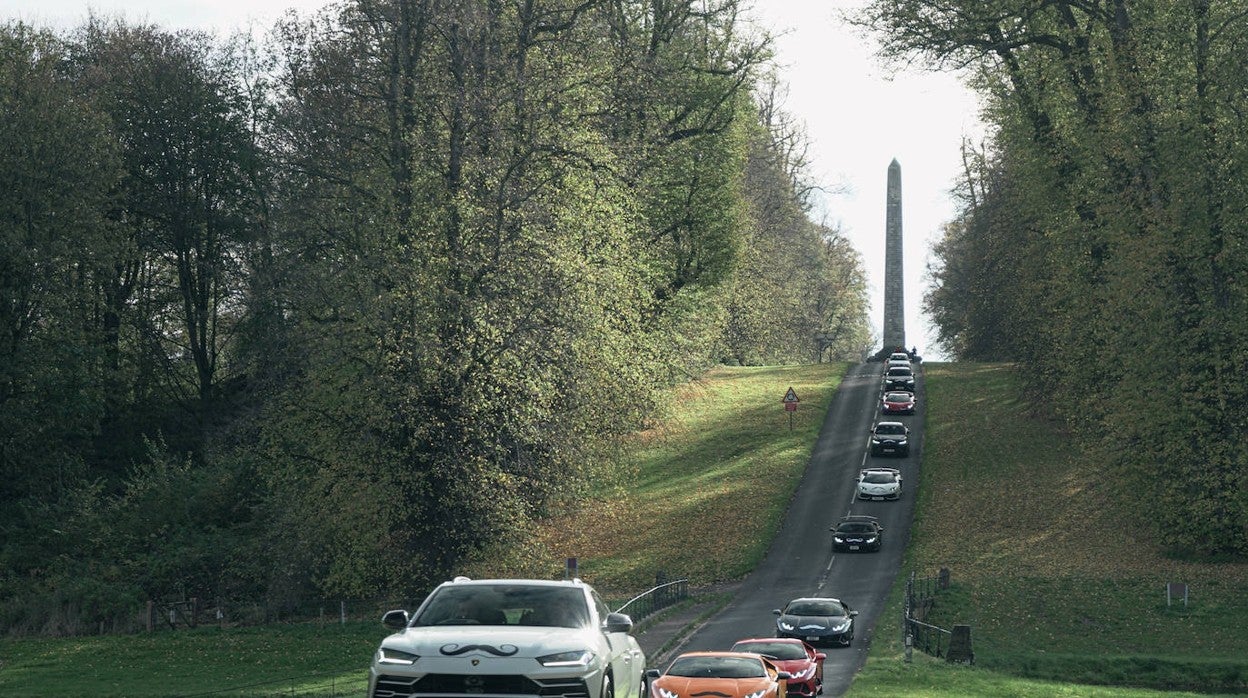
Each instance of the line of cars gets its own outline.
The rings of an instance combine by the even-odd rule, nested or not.
[[[776,637],[743,639],[724,652],[691,652],[680,655],[665,672],[649,670],[646,677],[651,687],[649,698],[695,698],[703,695],[719,698],[783,698],[786,692],[809,697],[822,693],[822,662],[826,655],[814,649],[819,644],[848,646],[853,642],[855,612],[843,600],[827,597],[796,598],[776,611]],[[891,355],[884,376],[880,411],[886,415],[912,415],[916,413],[915,380],[909,354],[900,351]],[[831,526],[834,552],[880,551],[882,547],[884,529],[876,516],[850,514]],[[872,501],[899,500],[902,494],[902,474],[899,468],[871,467],[860,470],[856,486],[856,499]],[[870,455],[909,456],[909,428],[901,421],[879,421],[872,427]]]
[[[909,353],[898,351],[890,355],[883,375],[883,389],[880,411],[884,414],[916,414],[915,380]],[[877,517],[866,515],[852,515],[844,517],[830,528],[833,534],[833,550],[839,552],[877,552],[882,549],[884,529]],[[860,469],[855,486],[855,498],[864,501],[900,500],[903,490],[903,477],[899,468],[873,466]],[[910,456],[909,427],[901,421],[882,420],[874,423],[871,429],[869,451],[871,456]]]
[[[849,646],[853,640],[855,611],[840,599],[825,597],[796,598],[776,611],[776,638],[740,640],[727,652],[694,652],[680,655],[665,672],[647,671],[651,692],[649,698],[688,698],[702,696],[749,698],[782,698],[787,692],[810,697],[822,692],[822,660],[827,656],[813,648],[818,644]],[[886,415],[916,413],[915,380],[909,353],[897,352],[891,355],[884,374],[881,412]],[[876,516],[850,514],[832,526],[834,552],[880,551],[884,529]],[[877,501],[899,500],[902,493],[902,474],[898,468],[874,467],[860,469],[856,487],[856,499]],[[909,456],[909,429],[903,422],[879,421],[872,428],[870,454]],[[749,679],[738,678],[739,671],[748,671]]]

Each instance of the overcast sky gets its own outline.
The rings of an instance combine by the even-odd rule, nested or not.
[[[878,335],[883,329],[885,190],[888,163],[896,157],[902,168],[906,327],[907,342],[927,358],[939,358],[919,309],[926,282],[925,271],[929,250],[954,210],[948,193],[960,168],[959,147],[964,135],[977,141],[982,137],[975,98],[953,76],[912,72],[889,76],[873,57],[873,47],[839,22],[839,11],[861,5],[863,0],[754,0],[753,15],[777,37],[778,60],[790,89],[785,108],[805,126],[811,141],[812,175],[832,193],[823,198],[818,216],[841,228],[862,253],[870,279],[873,324]],[[287,9],[310,12],[328,3],[324,0],[3,0],[3,18],[63,28],[79,25],[91,10],[103,15],[123,15],[132,21],[147,21],[171,28],[200,28],[224,34],[246,26],[266,26]]]

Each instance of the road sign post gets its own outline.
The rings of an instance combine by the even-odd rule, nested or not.
[[[793,414],[797,409],[799,399],[791,385],[787,391],[782,401],[788,414],[789,422],[789,430],[793,431]]]

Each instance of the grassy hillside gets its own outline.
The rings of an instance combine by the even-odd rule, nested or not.
[[[956,668],[922,659],[905,666],[899,638],[900,593],[896,593],[875,638],[867,668],[855,683],[849,696],[1152,695],[1152,691],[1094,688],[1088,683],[1235,694],[1248,688],[1248,565],[1188,562],[1163,556],[1147,531],[1112,496],[1099,463],[1073,448],[1062,427],[1019,398],[1011,366],[937,363],[926,367],[927,419],[917,516],[906,564],[923,577],[949,567],[954,582],[951,591],[937,600],[932,622],[947,627],[955,623],[972,625],[976,668]],[[1191,605],[1166,607],[1164,591],[1167,581],[1190,584]]]

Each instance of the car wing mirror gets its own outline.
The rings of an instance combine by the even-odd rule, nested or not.
[[[613,613],[608,614],[604,623],[604,630],[608,633],[627,633],[632,629],[633,623],[630,616],[620,613]]]
[[[773,612],[774,615],[779,616],[783,614],[781,609],[774,609]],[[831,528],[828,530],[832,530]]]
[[[777,674],[777,680],[787,680],[792,678],[792,674],[786,671],[779,671]]]
[[[655,679],[660,678],[661,672],[657,669],[650,668],[652,669],[648,669],[644,672],[644,676],[648,679]]]
[[[409,613],[405,610],[392,610],[385,613],[381,620],[383,626],[393,629],[402,629],[406,627],[410,620]]]

